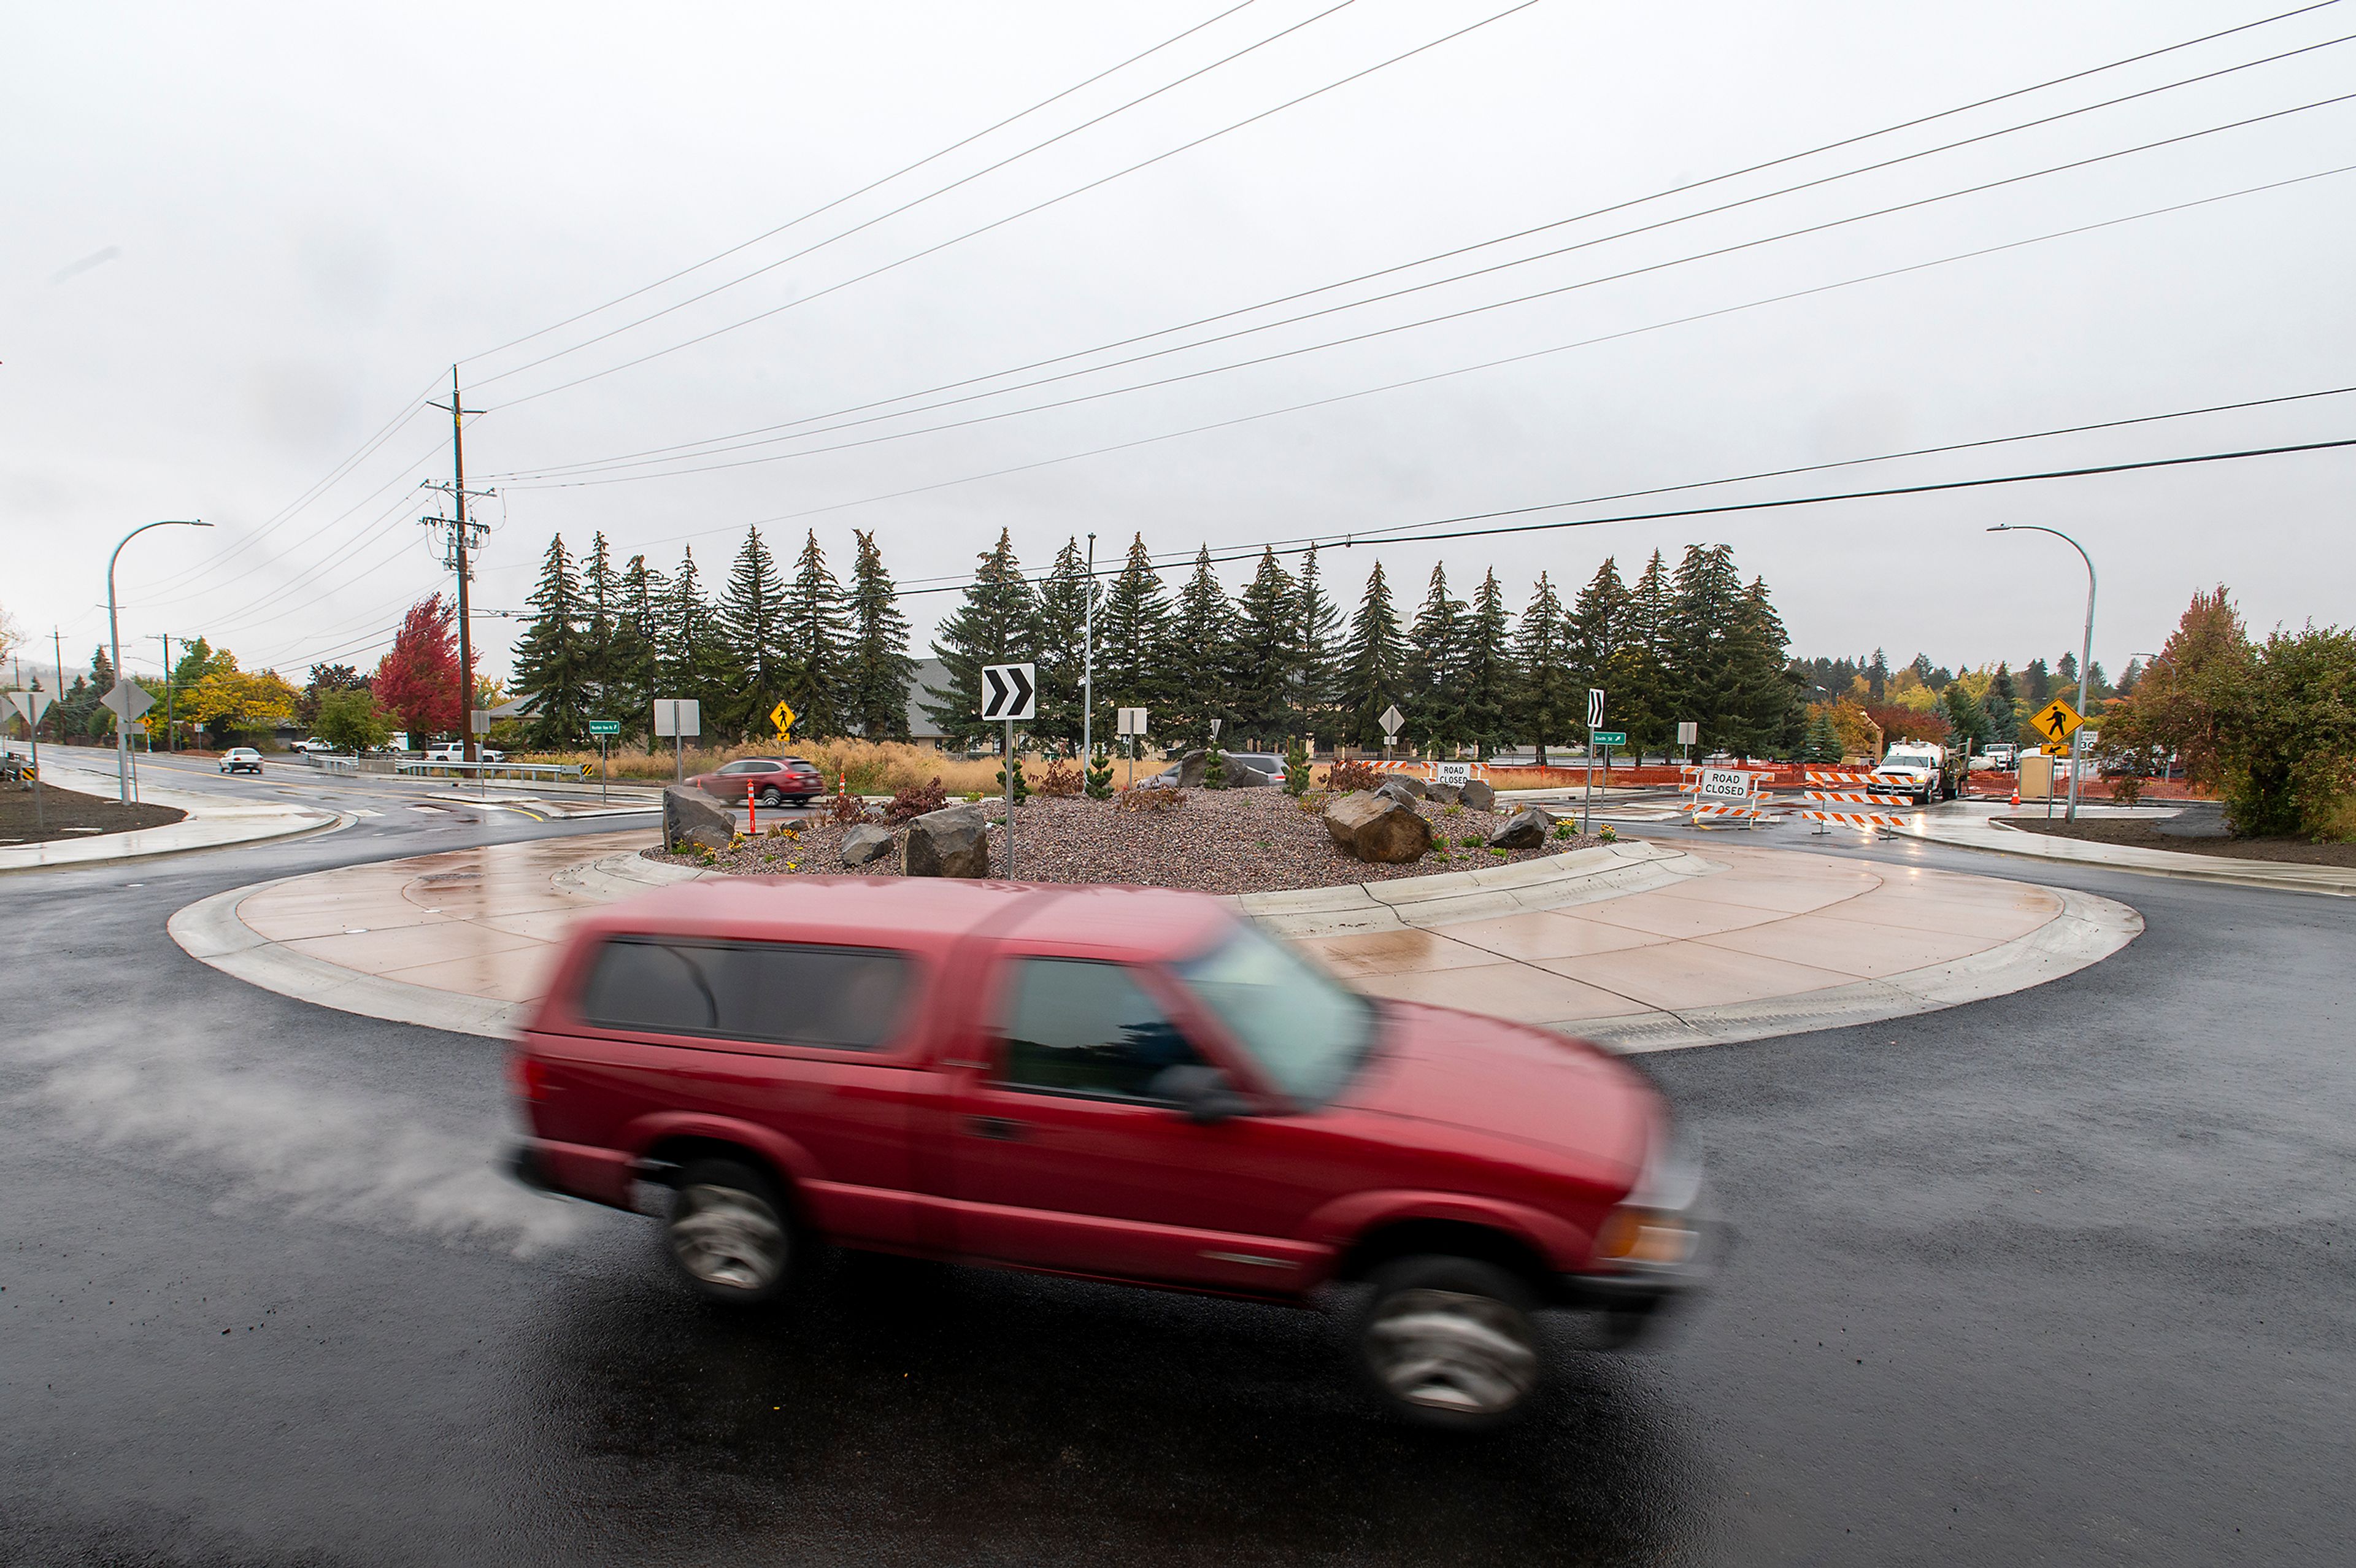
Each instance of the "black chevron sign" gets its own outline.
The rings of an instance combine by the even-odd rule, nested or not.
[[[984,688],[980,718],[989,720],[1022,720],[1034,718],[1035,690],[1035,666],[1030,663],[982,667]]]

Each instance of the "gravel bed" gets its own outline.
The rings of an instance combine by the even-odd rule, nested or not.
[[[1359,883],[1542,858],[1603,842],[1594,836],[1550,838],[1539,848],[1497,854],[1479,844],[1512,814],[1418,804],[1445,846],[1416,861],[1389,866],[1363,863],[1340,851],[1323,825],[1321,795],[1311,795],[1304,805],[1276,788],[1181,792],[1184,805],[1167,813],[1119,810],[1114,802],[1035,796],[1017,807],[1017,873],[1025,881],[1137,883],[1226,894]],[[839,848],[845,828],[821,816],[798,826],[798,839],[766,832],[708,862],[701,856],[648,849],[648,858],[685,865],[711,865],[728,874],[842,874]],[[1003,874],[1006,850],[1001,801],[985,800],[994,866]],[[862,874],[898,875],[896,853],[862,869]]]

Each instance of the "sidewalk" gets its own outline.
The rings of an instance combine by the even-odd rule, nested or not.
[[[2142,931],[2140,916],[2110,900],[2004,880],[1785,851],[1709,844],[1703,853],[1638,842],[1572,852],[1526,864],[1350,887],[1263,893],[1229,901],[1243,912],[1314,952],[1352,984],[1373,995],[1464,1008],[1642,1051],[1732,1041],[1906,1016],[2040,985],[2110,955]],[[191,955],[268,990],[369,1016],[495,1037],[506,1035],[541,991],[564,934],[580,912],[659,885],[713,874],[643,859],[655,836],[639,830],[474,848],[313,873],[221,893],[179,911],[168,930]]]
[[[177,808],[188,814],[182,821],[153,827],[0,847],[0,872],[81,865],[151,857],[319,831],[349,825],[353,818],[342,813],[278,802],[230,800],[212,795],[173,789],[153,769],[140,777],[141,801]],[[98,768],[62,746],[43,748],[41,775],[48,784],[112,799],[119,789],[111,752],[103,753],[108,765]]]
[[[1942,844],[2023,857],[2226,884],[2346,897],[2356,896],[2356,869],[2300,865],[2095,843],[2020,831],[2002,825],[1995,818],[2032,813],[2037,807],[1962,801],[1915,817],[1901,832]],[[2081,816],[2151,816],[2147,811],[2106,806],[2090,810],[2082,804]]]

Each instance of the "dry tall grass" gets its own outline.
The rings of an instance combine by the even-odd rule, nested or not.
[[[781,749],[774,741],[718,748],[688,748],[684,754],[684,772],[691,776],[742,758],[787,754],[802,757],[819,768],[830,787],[845,777],[851,793],[884,796],[922,785],[937,776],[950,794],[997,791],[998,765],[994,760],[968,761],[904,742],[877,742],[851,738],[796,741]],[[610,754],[611,778],[665,783],[673,777],[674,758],[667,746],[650,754],[634,746],[614,750]],[[598,777],[599,755],[594,749],[530,754],[519,760],[582,764],[587,778]]]

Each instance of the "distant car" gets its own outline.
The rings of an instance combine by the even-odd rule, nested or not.
[[[463,744],[458,742],[444,742],[429,747],[424,753],[426,763],[462,763],[466,760]],[[505,753],[500,750],[487,746],[477,746],[477,760],[485,763],[500,763],[505,761]]]
[[[1232,770],[1238,766],[1248,767],[1280,782],[1284,772],[1284,758],[1275,753],[1238,753],[1222,749],[1221,753],[1228,769],[1231,783],[1233,778]],[[1177,787],[1183,760],[1161,773],[1141,782],[1141,787],[1162,788]]]
[[[689,785],[733,805],[753,798],[760,805],[775,806],[789,801],[804,805],[824,792],[823,777],[813,764],[796,756],[774,758],[749,758],[728,763],[716,771],[689,778]]]
[[[219,771],[224,773],[245,772],[259,775],[262,773],[262,758],[257,750],[244,747],[230,748],[220,759]]]

